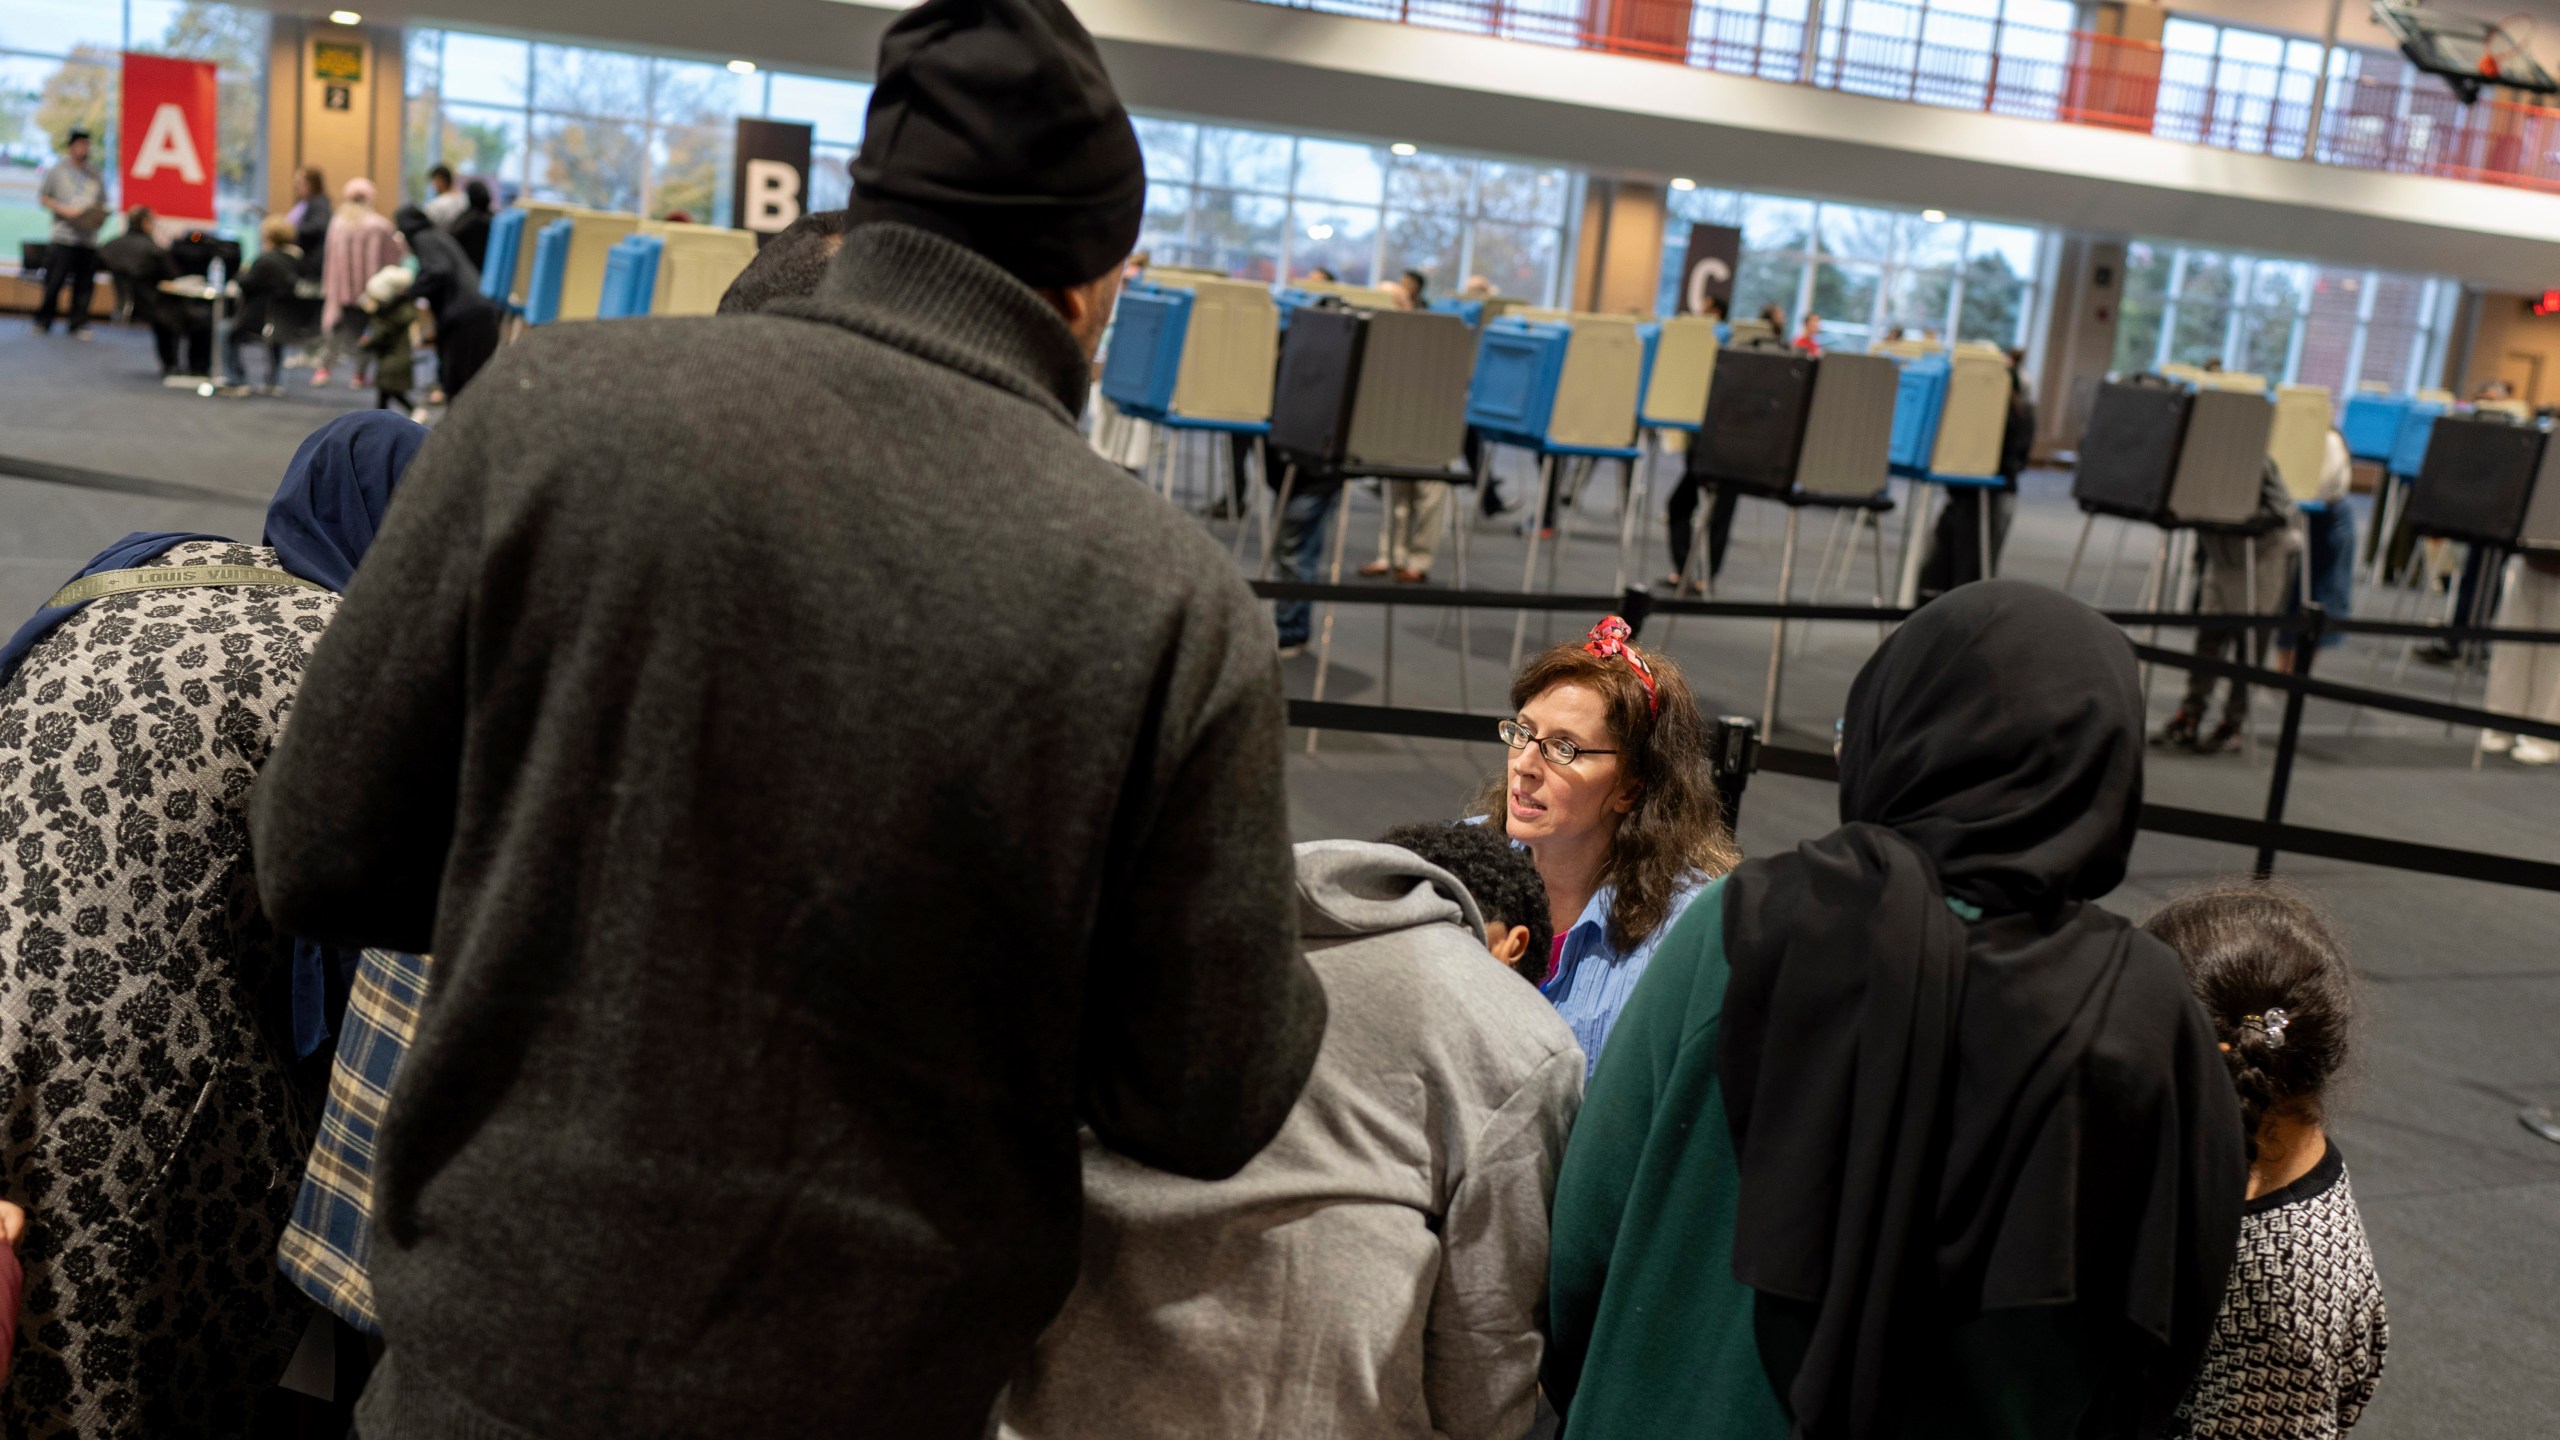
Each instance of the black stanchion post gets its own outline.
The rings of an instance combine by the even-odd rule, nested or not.
[[[2282,823],[2288,798],[2291,773],[2296,759],[2307,693],[2299,683],[2288,685],[2282,723],[2265,814],[2266,830],[2256,857],[2255,874],[2262,879],[2273,876],[2277,852],[2277,829]],[[2324,609],[2315,604],[2303,607],[2303,627],[2295,636],[2293,680],[2307,679],[2327,623]]]
[[[1628,624],[1632,637],[1641,635],[1653,605],[1653,597],[1648,587],[1642,584],[1631,584],[1624,587],[1618,613]]]
[[[1720,801],[1724,819],[1729,831],[1738,828],[1739,809],[1749,780],[1759,764],[1761,744],[1757,721],[1745,716],[1720,716],[1711,723],[1709,753],[1711,779]]]

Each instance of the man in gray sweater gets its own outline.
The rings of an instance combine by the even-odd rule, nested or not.
[[[1003,1440],[1193,1440],[1197,1437],[1327,1437],[1331,1440],[1517,1440],[1534,1418],[1553,1183],[1583,1086],[1584,1062],[1570,1029],[1535,989],[1487,951],[1488,914],[1452,875],[1393,845],[1327,840],[1297,847],[1299,926],[1333,1013],[1312,1078],[1282,1134],[1236,1177],[1210,1184],[1155,1172],[1087,1144],[1087,1228],[1079,1286],[1010,1393]]]
[[[850,234],[818,293],[760,314],[549,327],[506,349],[422,452],[314,662],[253,806],[259,890],[281,928],[313,939],[435,953],[434,977],[380,1136],[373,1277],[389,1352],[358,1410],[366,1438],[861,1435],[979,1440],[1002,1385],[1070,1290],[1077,1269],[1079,1121],[1136,1162],[1209,1178],[1244,1166],[1286,1119],[1320,1043],[1325,1000],[1295,941],[1277,668],[1253,600],[1209,537],[1084,448],[1073,422],[1145,191],[1135,138],[1087,37],[1058,0],[932,0],[901,17],[884,43]]]

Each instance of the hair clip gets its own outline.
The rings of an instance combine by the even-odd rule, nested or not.
[[[1622,617],[1611,615],[1594,625],[1582,648],[1585,653],[1601,659],[1624,659],[1639,680],[1648,696],[1649,712],[1658,714],[1659,698],[1653,670],[1631,643],[1633,629]]]
[[[2242,1024],[2259,1027],[2266,1036],[2270,1048],[2279,1048],[2283,1042],[2284,1031],[2289,1024],[2289,1016],[2283,1008],[2270,1008],[2262,1014],[2251,1014],[2242,1016]]]

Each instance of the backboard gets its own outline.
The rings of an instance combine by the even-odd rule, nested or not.
[[[2498,24],[2404,0],[2371,0],[2371,12],[2376,23],[2393,35],[2405,57],[2419,69],[2444,79],[2465,104],[2475,102],[2484,88],[2501,86],[2536,94],[2560,94],[2560,84],[2533,57],[2520,38]]]

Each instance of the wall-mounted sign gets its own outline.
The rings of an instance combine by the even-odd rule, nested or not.
[[[339,84],[331,84],[323,88],[323,104],[326,111],[352,111],[352,90],[350,86]]]
[[[737,123],[732,216],[735,226],[757,233],[759,246],[798,220],[806,209],[814,127],[808,124],[740,118]]]
[[[323,81],[352,85],[361,82],[363,77],[364,47],[360,43],[340,41],[318,40],[313,43],[313,78]]]
[[[1730,226],[1693,225],[1689,232],[1678,301],[1678,314],[1704,314],[1710,297],[1730,307],[1742,251],[1742,231]]]
[[[146,206],[165,218],[211,221],[216,215],[214,154],[217,84],[216,67],[211,63],[129,53],[123,56],[119,160],[124,181],[122,203],[127,207]]]

